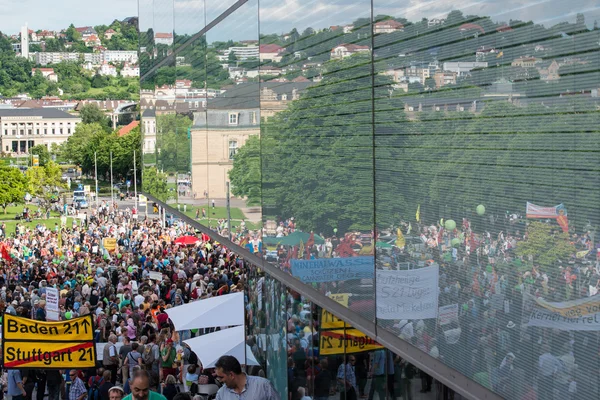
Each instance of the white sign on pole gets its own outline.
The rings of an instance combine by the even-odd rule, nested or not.
[[[59,321],[59,290],[55,288],[49,287],[46,290],[46,316],[47,320],[52,321]]]
[[[425,268],[410,270],[376,270],[377,318],[386,320],[407,319],[419,319],[436,318],[438,313],[438,288],[439,266],[431,266]]]
[[[458,304],[446,305],[448,306],[439,307],[438,318],[439,325],[441,326],[449,324],[453,321],[458,321],[458,315],[459,309]]]

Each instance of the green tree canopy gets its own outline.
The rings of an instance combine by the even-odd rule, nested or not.
[[[26,176],[17,168],[1,166],[0,169],[0,205],[3,209],[5,214],[7,213],[7,207],[12,204],[22,203],[28,187],[28,182]]]

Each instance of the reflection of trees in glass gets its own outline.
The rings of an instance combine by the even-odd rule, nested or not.
[[[600,146],[598,139],[597,114],[584,99],[583,103],[572,102],[569,107],[548,108],[538,105],[516,107],[505,101],[489,102],[481,114],[449,112],[421,112],[409,131],[398,125],[396,134],[377,137],[377,199],[390,192],[402,194],[406,202],[391,203],[390,212],[400,215],[406,220],[411,219],[417,204],[421,204],[421,213],[429,220],[451,217],[440,210],[450,207],[456,218],[465,216],[465,210],[473,210],[476,205],[484,204],[491,214],[501,215],[507,212],[523,212],[527,201],[539,204],[552,205],[564,203],[576,225],[582,225],[588,220],[597,221],[596,211],[600,198],[597,187],[600,182],[597,163]],[[380,219],[381,225],[392,222]]]
[[[371,230],[373,221],[372,118],[372,77],[370,73],[370,55],[356,55],[340,61],[335,61],[325,64],[328,72],[321,84],[310,88],[300,99],[293,102],[286,111],[280,113],[263,123],[261,131],[262,139],[263,205],[268,206],[270,213],[287,217],[294,216],[302,230],[330,231],[335,227],[344,230],[351,228]],[[401,103],[394,99],[390,99],[388,90],[391,80],[378,74],[375,78],[375,94],[385,109],[402,110]]]
[[[229,172],[229,176],[232,188],[232,195],[247,198],[247,205],[259,205],[261,200],[261,175],[260,162],[261,140],[258,136],[251,136],[235,155],[233,168]],[[263,146],[268,147],[268,144],[262,143]],[[269,139],[263,138],[264,141]]]
[[[148,167],[143,170],[142,190],[147,193],[153,196],[162,201],[166,201],[168,196],[167,179],[167,175],[158,171],[158,169],[154,167]]]
[[[186,173],[190,171],[190,140],[188,136],[188,129],[192,126],[192,121],[189,117],[181,115],[174,114],[172,115],[161,115],[157,116],[157,166],[162,171]]]

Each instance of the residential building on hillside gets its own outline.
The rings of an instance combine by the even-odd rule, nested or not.
[[[41,72],[44,77],[48,80],[52,82],[58,82],[58,75],[55,73],[53,68],[33,68],[31,72],[32,76],[34,76],[37,71]]]
[[[41,32],[37,34],[38,39],[41,40],[48,39],[52,39],[56,38],[56,34],[54,31],[42,30]]]
[[[443,62],[443,70],[456,73],[458,77],[463,77],[461,76],[469,75],[470,71],[477,68],[488,68],[488,62],[479,62],[461,61],[456,62]]]
[[[83,41],[87,47],[92,47],[99,46],[101,45],[101,41],[97,35],[91,35],[89,36],[84,38]]]
[[[104,62],[104,58],[102,53],[85,53],[83,54],[84,60],[85,62],[89,62],[93,64],[94,65],[99,65],[103,63]]]
[[[173,33],[168,33],[170,32],[164,33],[158,32],[154,34],[154,40],[155,44],[173,45],[173,39],[174,41]]]
[[[452,85],[456,84],[457,80],[457,74],[456,72],[448,71],[437,71],[433,76],[436,86],[438,89],[444,86],[448,85]]]
[[[445,22],[445,19],[439,18],[433,18],[428,20],[428,27],[431,27],[441,25]]]
[[[64,61],[71,61],[76,62],[80,61],[81,57],[81,53],[57,52],[35,52],[32,56],[33,61],[38,65],[43,65],[57,64]],[[85,53],[90,55],[94,53],[92,53]]]
[[[103,61],[110,62],[126,62],[136,64],[138,61],[138,51],[111,50],[107,50],[103,52]]]
[[[555,59],[551,61],[543,61],[536,64],[536,67],[540,76],[540,80],[547,81],[554,81],[560,79],[559,73],[560,65]]]
[[[516,59],[515,59],[511,62],[511,66],[516,67],[529,68],[533,68],[537,65],[536,64],[542,61],[542,59],[534,57],[524,56],[522,56]]]
[[[132,65],[128,63],[125,63],[120,73],[122,77],[139,77],[140,75],[140,69],[138,65]]]
[[[377,22],[373,24],[373,33],[378,34],[391,33],[404,30],[404,25],[394,20],[389,20]]]
[[[350,56],[354,54],[363,52],[365,53],[370,52],[369,46],[358,45],[352,44],[341,44],[332,49],[330,55],[331,59],[342,59]]]
[[[117,32],[112,29],[108,29],[108,30],[104,32],[104,37],[108,40],[110,40]]]
[[[105,76],[110,76],[115,77],[118,75],[116,67],[112,65],[105,62],[104,62],[98,71],[99,74]]]
[[[56,109],[46,108],[37,108],[27,109],[17,108],[15,109],[0,109],[0,117],[1,147],[3,152],[13,154],[18,153],[22,154],[28,152],[31,147],[38,145],[45,145],[50,149],[51,145],[55,143],[59,145],[64,142],[74,133],[76,125],[81,122],[81,118]]]
[[[249,46],[241,47],[231,47],[223,53],[226,56],[228,56],[230,52],[233,52],[238,60],[259,59],[259,47],[254,45]]]
[[[263,45],[260,45],[259,50],[259,57],[260,61],[270,60],[274,62],[279,62],[281,61],[284,50],[283,48],[275,44],[267,44]]]

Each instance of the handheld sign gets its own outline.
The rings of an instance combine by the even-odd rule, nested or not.
[[[91,315],[66,321],[54,322],[43,322],[4,314],[2,343],[4,364],[5,368],[19,368],[70,369],[95,367],[97,358],[94,342],[94,329]]]

